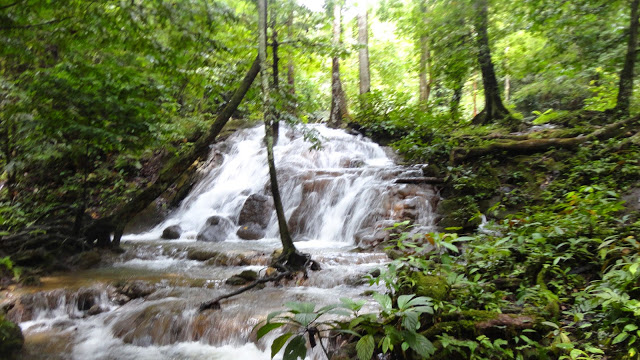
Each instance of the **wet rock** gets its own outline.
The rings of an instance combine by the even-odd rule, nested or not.
[[[95,250],[83,252],[74,256],[71,260],[71,265],[79,269],[88,269],[93,267],[100,263],[101,259],[101,256],[99,252]]]
[[[139,280],[133,280],[131,281],[127,281],[123,283],[116,286],[117,292],[131,299],[141,298],[149,295],[155,291],[155,287],[151,284],[145,281]]]
[[[215,258],[223,254],[219,253],[220,252],[205,249],[192,248],[187,251],[187,259],[191,260],[202,261],[206,261],[210,259]]]
[[[266,228],[271,218],[274,208],[272,197],[265,196],[260,194],[252,194],[246,199],[239,216],[238,224],[241,225],[252,223],[258,224],[262,228]]]
[[[244,270],[246,271],[242,271],[238,276],[243,278],[249,281],[255,281],[258,277],[258,275],[256,271],[250,270]]]
[[[182,232],[182,228],[178,225],[173,225],[164,229],[162,234],[161,237],[163,239],[171,240],[180,238]]]
[[[81,311],[85,311],[89,310],[96,305],[99,300],[101,293],[97,289],[85,288],[80,288],[76,294],[77,298],[77,308]]]
[[[255,240],[259,239],[264,238],[265,232],[261,226],[255,223],[249,223],[242,225],[236,234],[239,238],[247,240]]]
[[[240,273],[241,274],[234,275],[225,281],[226,284],[235,286],[244,285],[245,285],[254,281],[258,278],[258,276],[257,272],[250,270],[246,270]]]
[[[92,316],[97,315],[106,311],[101,306],[96,304],[97,305],[94,305],[88,310],[87,315]]]
[[[622,198],[625,202],[625,206],[628,210],[632,211],[636,211],[640,210],[640,188],[637,187],[630,190],[625,194],[623,194]]]
[[[232,222],[228,219],[221,216],[215,215],[208,218],[203,229],[198,233],[197,238],[198,241],[213,242],[221,242],[227,239],[229,235],[234,228],[235,227]]]
[[[237,275],[234,275],[226,280],[225,282],[227,285],[238,286],[245,285],[251,282]]]

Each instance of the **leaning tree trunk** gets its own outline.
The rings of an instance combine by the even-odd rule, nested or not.
[[[240,85],[224,109],[218,115],[206,134],[200,138],[186,154],[172,159],[165,165],[159,173],[157,178],[121,208],[114,211],[111,215],[94,221],[85,232],[99,237],[109,236],[109,233],[114,233],[112,247],[118,247],[125,227],[131,218],[143,210],[169,187],[198,159],[207,156],[209,148],[237,108],[255,79],[259,71],[259,61],[257,57]],[[87,239],[90,241],[95,239]]]
[[[495,120],[500,120],[510,116],[509,112],[504,106],[500,96],[499,88],[491,56],[488,33],[488,4],[487,0],[475,0],[474,5],[475,12],[474,17],[474,21],[475,29],[477,34],[476,39],[479,65],[481,70],[485,97],[485,108],[473,119],[472,123],[478,125],[483,125],[491,122]]]
[[[360,46],[359,53],[359,88],[361,97],[370,92],[371,84],[368,43],[368,25],[367,16],[368,18],[367,9],[364,1],[360,6],[357,20],[358,24],[358,45]]]
[[[333,127],[340,127],[345,119],[349,119],[349,115],[347,107],[346,97],[342,85],[340,77],[340,65],[339,56],[335,55],[332,59],[332,84],[331,82],[332,96],[330,114],[328,124]],[[333,31],[333,44],[337,49],[341,44],[341,34],[342,30],[341,21],[341,6],[337,0],[334,4]]]
[[[269,76],[267,72],[267,45],[266,38],[267,0],[258,0],[259,20],[259,57],[261,66],[261,84],[264,110],[263,111],[265,130],[265,143],[267,150],[267,156],[271,189],[276,211],[283,251],[279,260],[282,265],[291,268],[300,268],[306,265],[307,257],[297,252],[288,228],[280,194],[278,185],[273,148],[274,140],[273,131],[274,117],[273,110],[269,93]]]
[[[625,62],[620,74],[619,84],[619,88],[616,105],[613,110],[614,113],[619,116],[625,116],[629,115],[631,98],[633,90],[634,72],[635,62],[637,54],[636,53],[638,38],[638,31],[639,19],[638,8],[640,0],[634,0],[631,4],[631,16],[629,28],[629,34]]]

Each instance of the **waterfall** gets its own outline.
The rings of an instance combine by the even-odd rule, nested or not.
[[[203,176],[180,206],[159,225],[145,233],[125,236],[122,244],[126,253],[117,256],[115,263],[98,268],[42,278],[43,288],[25,288],[0,301],[0,306],[9,310],[7,316],[20,324],[26,339],[24,358],[96,360],[119,359],[270,359],[269,342],[276,336],[256,342],[253,329],[269,312],[280,309],[287,300],[312,302],[321,306],[337,302],[340,297],[368,300],[365,310],[375,310],[374,302],[364,291],[373,289],[362,279],[364,275],[388,262],[387,256],[380,251],[352,252],[356,246],[370,248],[391,235],[385,229],[395,222],[409,219],[424,230],[433,226],[434,218],[432,210],[438,197],[431,185],[396,184],[395,179],[421,176],[421,170],[395,165],[382,148],[367,139],[314,124],[310,128],[320,135],[322,147],[314,150],[299,131],[283,128],[275,152],[279,184],[285,210],[297,246],[321,264],[322,270],[309,273],[309,279],[295,279],[278,286],[269,283],[265,288],[247,292],[222,303],[222,310],[197,313],[198,304],[235,290],[225,279],[246,270],[264,272],[274,251],[280,247],[275,215],[270,207],[268,171],[263,143],[264,127],[241,130],[227,140],[212,147],[211,157],[223,159],[202,168]],[[181,227],[180,239],[171,241],[160,239],[164,229],[174,225]],[[251,227],[259,236],[247,241],[239,230]],[[323,358],[312,354],[311,359]]]
[[[343,131],[317,125],[309,127],[321,138],[321,149],[313,149],[299,131],[283,128],[283,134],[274,149],[280,189],[283,204],[295,241],[304,240],[353,244],[357,233],[383,219],[393,219],[393,211],[390,207],[389,199],[394,177],[402,172],[391,160],[380,146],[364,138],[347,134]],[[207,226],[207,219],[215,216],[225,219],[225,224],[233,224],[233,231],[228,231],[227,240],[239,240],[236,234],[239,217],[246,200],[253,194],[269,196],[269,180],[265,149],[263,145],[264,127],[259,127],[238,132],[226,142],[222,164],[208,171],[178,208],[163,222],[147,233],[126,237],[126,239],[146,239],[159,238],[166,227],[178,224],[182,230],[181,239],[195,239],[197,234]],[[265,227],[264,238],[276,238],[279,233],[274,211],[271,217]],[[220,150],[214,148],[210,157],[220,156]],[[421,198],[422,208],[429,207],[428,200]],[[431,221],[426,217],[420,221],[425,222]],[[419,211],[421,215],[431,211]]]

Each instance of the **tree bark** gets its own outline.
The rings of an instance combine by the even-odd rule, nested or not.
[[[424,110],[426,110],[430,96],[432,83],[431,68],[431,52],[429,46],[429,37],[425,34],[421,34],[419,41],[420,52],[419,69],[419,100]],[[427,8],[425,0],[420,2],[420,11],[423,21],[424,28],[420,31],[426,31]]]
[[[265,142],[267,150],[267,156],[271,189],[277,216],[281,240],[283,247],[283,258],[291,256],[297,252],[288,229],[278,185],[273,148],[273,131],[272,127],[274,122],[272,105],[269,93],[269,76],[267,72],[267,40],[266,28],[267,10],[267,0],[258,0],[259,20],[259,55],[261,71],[261,84],[264,110],[263,111],[265,130]]]
[[[100,233],[109,232],[114,232],[112,247],[118,247],[124,229],[128,221],[136,214],[143,210],[172,184],[199,158],[207,156],[209,148],[239,105],[255,79],[259,71],[259,61],[257,57],[229,102],[218,115],[206,134],[199,139],[187,153],[179,157],[172,158],[159,173],[158,177],[121,208],[116,210],[110,215],[96,221],[90,226],[91,230],[100,229]]]
[[[278,33],[276,27],[276,17],[275,12],[271,12],[271,19],[270,23],[271,31],[272,55],[273,59],[272,67],[273,85],[275,91],[277,92],[279,88],[279,52]],[[278,114],[274,110],[272,127],[273,139],[273,143],[277,144],[279,136],[279,118]],[[274,1],[272,0],[272,4]]]
[[[331,87],[332,91],[332,97],[329,121],[328,122],[329,126],[336,128],[340,127],[345,119],[349,119],[349,114],[347,108],[346,97],[342,85],[340,77],[340,65],[339,56],[335,55],[332,59],[332,83]],[[341,35],[342,31],[341,20],[341,5],[338,0],[334,3],[333,16],[333,44],[336,49],[341,45]]]
[[[629,116],[630,104],[633,90],[634,72],[635,62],[637,54],[636,53],[638,38],[638,31],[639,19],[638,8],[640,0],[633,0],[631,4],[631,16],[629,28],[629,33],[626,56],[623,68],[620,73],[618,96],[616,105],[613,110],[614,113],[619,116]]]
[[[361,97],[362,96],[370,92],[371,84],[369,59],[368,40],[368,18],[366,3],[362,2],[359,6],[358,20],[358,45],[360,46],[359,53],[359,78],[360,82],[359,87]]]
[[[482,74],[483,85],[485,97],[485,107],[479,114],[474,117],[472,123],[476,125],[483,125],[491,122],[495,120],[500,120],[506,117],[510,117],[510,113],[504,106],[500,96],[499,88],[491,56],[488,33],[488,0],[475,0],[474,5],[475,14],[474,15],[474,24],[476,32],[476,39],[478,55],[478,60]]]

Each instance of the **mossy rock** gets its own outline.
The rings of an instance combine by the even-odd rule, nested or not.
[[[221,254],[220,252],[214,251],[204,249],[192,248],[187,250],[187,259],[191,260],[202,261],[206,261],[213,258],[218,258]]]
[[[426,275],[421,272],[413,272],[406,275],[410,280],[414,284],[410,290],[408,289],[407,293],[414,293],[419,296],[429,297],[436,300],[445,300],[448,296],[450,288],[445,278],[434,275]]]
[[[4,315],[0,315],[0,357],[8,359],[13,359],[22,348],[24,341],[23,335],[19,326],[12,322],[5,319]]]

